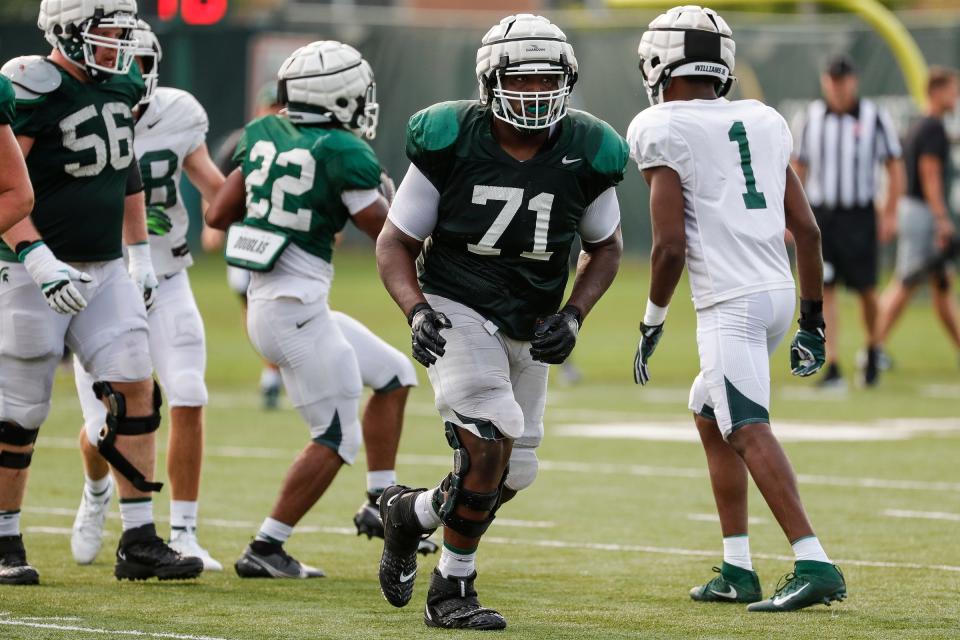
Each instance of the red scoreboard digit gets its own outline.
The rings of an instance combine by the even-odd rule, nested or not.
[[[180,16],[186,24],[197,25],[209,25],[217,23],[225,16],[228,6],[228,0],[158,0],[158,15],[160,19],[166,21],[174,19],[178,14],[178,7]]]

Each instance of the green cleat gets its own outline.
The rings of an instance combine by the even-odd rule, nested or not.
[[[748,606],[747,610],[753,612],[781,612],[792,611],[818,604],[830,605],[831,601],[843,601],[847,595],[844,577],[836,565],[817,561],[796,561],[793,572],[782,578],[772,598]]]
[[[713,571],[720,574],[704,585],[692,588],[689,593],[692,600],[700,602],[749,603],[759,602],[762,598],[761,587],[757,573],[724,562],[720,568],[713,567]]]

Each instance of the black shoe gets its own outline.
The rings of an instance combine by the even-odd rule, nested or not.
[[[881,370],[880,365],[880,349],[873,347],[866,349],[866,355],[863,370],[863,386],[870,387],[876,386],[879,380]]]
[[[199,558],[182,556],[171,548],[156,534],[155,525],[151,523],[123,532],[116,553],[115,575],[117,579],[140,580],[156,577],[160,580],[181,580],[194,578],[200,575],[203,570],[203,561]]]
[[[22,536],[18,534],[14,536],[0,536],[0,584],[19,585],[34,585],[39,584],[39,573],[27,563],[25,550],[22,540]]]
[[[482,607],[479,603],[474,584],[477,575],[475,571],[470,577],[453,577],[445,578],[435,569],[432,573],[423,620],[427,626],[445,628],[460,628],[476,630],[500,630],[507,627],[506,619],[497,611]]]
[[[824,370],[824,373],[816,384],[817,388],[824,390],[844,391],[846,388],[846,383],[842,376],[839,368],[836,363],[829,363]]]
[[[375,537],[383,539],[384,535],[383,523],[380,515],[378,503],[380,494],[367,492],[368,500],[364,502],[353,517],[353,522],[357,529],[357,535],[367,535],[368,539]],[[439,550],[439,546],[428,538],[421,538],[418,547],[418,552],[425,556],[435,553]]]
[[[413,489],[400,485],[394,485],[386,489],[380,497],[379,504],[381,518],[384,525],[384,547],[379,566],[379,577],[382,593],[389,603],[396,607],[404,607],[412,597],[417,569],[417,554],[421,538],[425,535],[429,535],[434,530],[425,530],[420,525],[415,512],[415,498],[427,489]]]
[[[236,573],[242,578],[279,578],[302,579],[325,577],[325,572],[321,569],[315,568],[301,563],[285,552],[282,545],[263,541],[255,540],[247,547],[242,555],[234,565]]]

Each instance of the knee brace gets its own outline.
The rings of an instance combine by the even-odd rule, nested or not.
[[[496,490],[488,493],[474,492],[463,487],[463,482],[470,468],[470,459],[468,451],[461,443],[456,433],[456,427],[448,421],[445,425],[445,433],[448,443],[454,450],[454,469],[441,483],[439,492],[434,492],[434,506],[443,524],[459,534],[472,538],[479,538],[484,534],[495,518],[495,514],[502,502],[502,491],[510,466],[504,471]],[[455,513],[457,505],[462,505],[475,511],[488,512],[487,518],[481,521],[466,519]]]
[[[26,429],[12,422],[0,421],[0,447],[5,444],[19,447],[33,445],[38,435],[38,429]],[[28,452],[14,452],[6,450],[0,450],[0,467],[14,469],[25,469],[30,466],[33,454],[32,450]]]
[[[141,417],[127,417],[124,395],[116,390],[107,382],[94,382],[93,389],[98,399],[106,401],[108,409],[105,427],[101,430],[97,443],[98,451],[113,467],[141,492],[157,492],[163,487],[162,483],[147,481],[144,475],[115,447],[116,435],[144,435],[156,431],[161,423],[159,410],[162,404],[162,399],[159,387],[154,380],[153,401],[154,409],[152,415]]]

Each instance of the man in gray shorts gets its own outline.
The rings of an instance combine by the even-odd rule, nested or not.
[[[927,84],[928,107],[926,115],[914,123],[908,133],[904,146],[907,174],[907,190],[898,213],[898,241],[895,278],[882,295],[879,332],[881,344],[885,341],[919,284],[928,279],[931,283],[931,296],[938,317],[960,356],[960,329],[956,304],[951,292],[953,277],[949,266],[951,255],[957,253],[958,238],[956,228],[947,205],[950,181],[953,171],[950,160],[949,142],[943,120],[956,107],[960,86],[956,70],[931,67]]]

